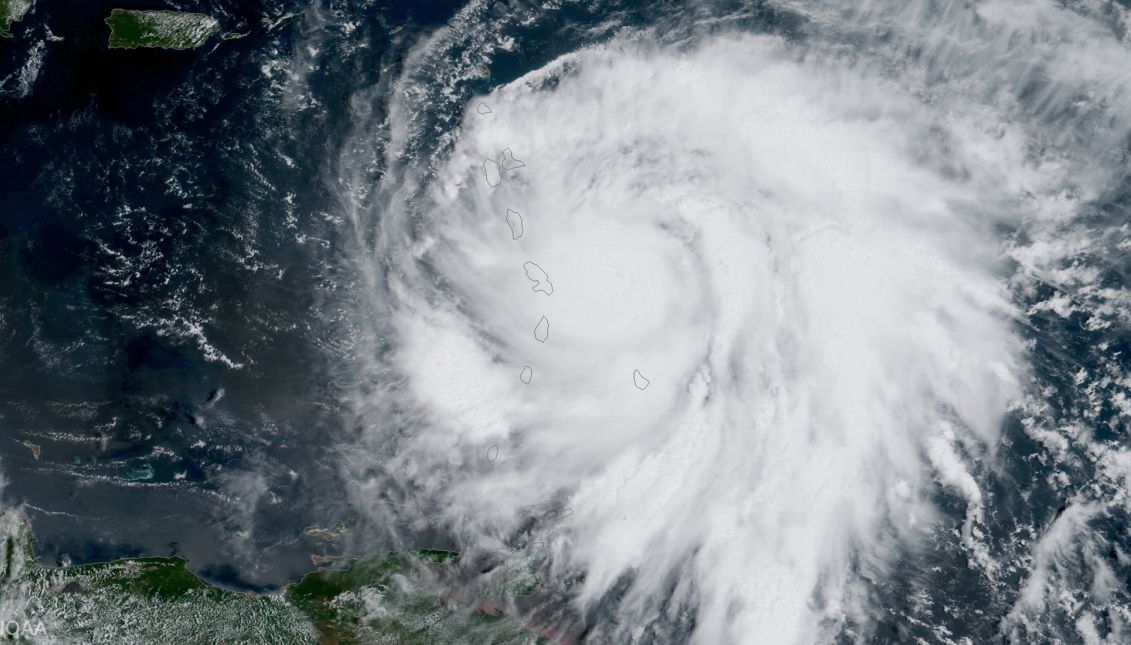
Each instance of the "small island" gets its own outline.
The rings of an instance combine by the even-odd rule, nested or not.
[[[205,14],[164,10],[131,10],[115,8],[105,20],[110,29],[109,44],[110,49],[122,48],[129,49],[141,47],[160,48],[182,50],[200,47],[215,33],[220,29],[219,21]]]
[[[11,38],[12,34],[10,30],[12,25],[22,20],[30,9],[34,0],[0,0],[0,37]]]

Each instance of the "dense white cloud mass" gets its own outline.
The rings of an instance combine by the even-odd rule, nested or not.
[[[838,13],[818,2],[792,7],[822,29],[803,42],[733,32],[673,43],[641,31],[572,53],[470,102],[438,161],[388,175],[372,278],[387,344],[380,387],[366,403],[404,424],[392,443],[388,425],[373,430],[382,470],[404,490],[402,512],[444,526],[469,550],[502,551],[515,542],[545,545],[547,587],[562,586],[581,614],[615,597],[615,619],[593,618],[588,637],[604,643],[659,638],[648,625],[686,623],[696,643],[808,643],[866,630],[873,610],[864,583],[889,576],[894,559],[916,551],[935,529],[939,488],[967,506],[959,538],[977,574],[996,581],[1000,567],[986,543],[985,496],[973,462],[996,454],[1003,415],[1024,405],[1030,368],[1008,279],[1040,274],[1070,251],[1055,231],[1105,188],[1126,124],[1127,50],[1101,23],[1046,3],[988,2],[978,6],[876,3]],[[412,151],[414,93],[402,87],[390,106],[390,159]],[[1010,620],[1042,601],[1033,582]],[[1006,243],[1003,231],[1026,230],[1026,243]]]
[[[892,89],[829,69],[816,72],[781,58],[772,40],[727,38],[681,56],[619,49],[590,51],[568,59],[574,69],[551,92],[532,89],[561,68],[554,66],[499,93],[490,122],[471,115],[449,163],[432,185],[428,233],[417,251],[446,281],[454,298],[426,304],[407,290],[396,324],[404,344],[396,359],[430,422],[418,439],[430,446],[457,441],[475,455],[498,443],[501,457],[489,470],[462,478],[444,492],[451,521],[470,535],[504,534],[557,494],[575,513],[551,538],[563,556],[587,572],[582,601],[595,599],[625,573],[636,572],[629,605],[649,612],[649,597],[673,567],[684,567],[698,596],[702,642],[733,640],[742,634],[758,642],[812,641],[821,619],[837,622],[844,607],[849,563],[854,549],[881,560],[880,526],[908,532],[926,511],[918,504],[924,442],[953,419],[990,440],[1009,399],[1018,395],[1019,348],[1008,327],[1009,305],[995,277],[985,221],[977,221],[977,187],[943,177],[916,162],[913,146],[925,133],[911,106],[892,100]],[[494,190],[474,168],[510,145],[529,163]],[[554,275],[553,295],[531,293],[521,269],[530,257]],[[504,224],[510,207],[526,214],[527,234],[516,244]],[[544,314],[554,330],[544,345],[530,333]],[[935,466],[957,481],[966,473],[954,457]],[[516,377],[526,363],[538,371],[538,383],[528,388]],[[638,367],[652,379],[648,391],[637,391],[631,376]],[[823,597],[820,613],[809,605],[814,594]]]

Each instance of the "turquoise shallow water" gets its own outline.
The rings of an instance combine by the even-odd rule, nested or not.
[[[0,379],[0,418],[8,501],[28,504],[44,559],[81,562],[137,554],[182,554],[207,576],[237,587],[277,586],[309,570],[313,544],[302,541],[303,527],[349,517],[339,498],[333,437],[346,427],[326,365],[328,313],[320,308],[339,280],[334,263],[334,232],[324,217],[331,153],[348,127],[342,100],[354,88],[379,81],[376,59],[395,54],[387,32],[399,25],[406,37],[445,17],[451,8],[380,7],[364,3],[335,10],[366,25],[349,40],[301,3],[206,3],[197,7],[244,37],[190,51],[108,50],[103,19],[113,5],[38,2],[10,40],[1,41],[3,88],[1,235],[3,242],[0,349],[8,368]],[[286,86],[293,45],[316,35],[345,55],[307,79],[314,107],[293,104],[294,88]],[[43,447],[35,460],[24,441]],[[15,82],[30,77],[26,96]]]
[[[895,538],[894,513],[876,523],[883,564],[858,549],[821,576],[851,580],[853,605],[816,630],[832,642],[1087,642],[1091,633],[1118,642],[1128,634],[1131,563],[1126,470],[1131,403],[1131,349],[1129,212],[1123,79],[1091,63],[1126,53],[1124,9],[1067,4],[1063,32],[990,3],[977,11],[959,3],[920,3],[912,16],[876,4],[875,15],[826,3],[437,3],[195,4],[244,37],[185,52],[107,50],[100,20],[112,5],[39,2],[0,49],[0,362],[0,453],[6,502],[26,504],[44,561],[92,561],[131,555],[181,555],[208,579],[238,588],[273,589],[311,569],[310,554],[337,555],[301,533],[309,526],[349,525],[345,550],[362,552],[407,545],[473,550],[482,546],[444,496],[475,470],[450,443],[426,444],[437,461],[411,463],[413,437],[427,436],[428,422],[407,402],[414,376],[398,362],[408,336],[383,317],[402,313],[387,286],[411,261],[375,250],[414,248],[424,260],[405,284],[433,297],[456,299],[458,277],[414,247],[440,228],[421,205],[468,128],[462,122],[468,103],[525,77],[548,97],[571,73],[536,74],[558,58],[630,40],[645,50],[687,52],[721,35],[769,35],[801,66],[843,65],[845,86],[858,75],[885,79],[940,115],[917,158],[957,184],[978,179],[944,153],[963,133],[945,115],[969,108],[994,141],[1027,135],[1020,158],[1000,158],[999,166],[1043,169],[1062,163],[1063,192],[1048,200],[1028,174],[1001,191],[1002,207],[1020,214],[993,224],[994,269],[1016,312],[1008,326],[1025,347],[1024,397],[1010,404],[989,443],[956,441],[953,451],[969,479],[947,480],[927,441],[917,444],[932,519],[923,539],[910,543]],[[649,611],[638,611],[633,585],[648,571],[629,567],[581,603],[575,602],[591,570],[572,556],[586,533],[562,547],[538,594],[518,601],[520,609],[590,642],[682,642],[707,626],[711,577],[695,567],[702,544],[693,544],[644,596]],[[522,526],[494,526],[486,536],[512,545],[546,539],[536,518]],[[1083,52],[1079,82],[1057,66],[1059,37]],[[583,524],[586,510],[554,507],[550,515]],[[545,262],[558,299],[570,283]],[[816,591],[808,605],[824,611],[838,602]],[[978,490],[981,518],[972,523],[970,485]],[[553,372],[539,367],[521,382],[537,385]],[[457,311],[475,321],[476,302],[467,296]],[[896,109],[868,117],[900,124]],[[482,572],[469,570],[459,584],[475,585]],[[1041,210],[1068,203],[1060,220]],[[724,615],[741,616],[744,604],[736,599]],[[647,370],[654,393],[663,380]],[[601,105],[596,93],[577,105]],[[388,157],[389,140],[404,146]]]

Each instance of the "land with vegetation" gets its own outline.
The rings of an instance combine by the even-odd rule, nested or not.
[[[6,628],[27,643],[166,643],[189,642],[278,644],[421,643],[546,643],[546,639],[497,609],[461,601],[439,583],[443,568],[457,566],[459,554],[449,551],[427,550],[388,553],[344,560],[334,568],[316,570],[279,593],[261,594],[242,593],[211,585],[195,575],[181,558],[148,557],[60,567],[42,566],[34,556],[34,541],[26,517],[13,509],[0,512],[3,558],[0,564],[0,610],[13,621]]]
[[[33,0],[0,0],[0,37],[8,38],[12,37],[11,29],[12,25],[22,20],[33,5]]]
[[[115,8],[105,20],[110,29],[109,48],[131,48],[146,47],[180,50],[200,47],[214,34],[220,29],[220,22],[207,14],[162,10],[132,10]]]

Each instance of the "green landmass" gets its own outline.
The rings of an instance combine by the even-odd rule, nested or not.
[[[19,642],[38,643],[168,643],[185,642],[286,644],[317,642],[317,635],[306,615],[277,595],[246,595],[208,585],[187,569],[185,560],[178,558],[140,558],[64,567],[44,567],[35,560],[30,529],[21,514],[7,509],[0,516],[0,528],[4,536],[4,565],[0,577],[0,605],[4,610],[4,619],[20,624]]]
[[[346,569],[324,570],[309,574],[286,590],[285,597],[290,603],[310,616],[322,642],[347,644],[382,643],[401,645],[425,645],[454,643],[511,644],[549,642],[500,612],[468,607],[445,599],[443,591],[429,575],[422,575],[421,562],[440,566],[454,562],[459,556],[453,552],[426,549],[409,554],[396,553],[381,557],[369,557],[352,560]]]
[[[441,563],[458,558],[459,554],[456,552],[443,550],[427,549],[422,549],[417,551],[417,555],[421,558]]]
[[[491,643],[503,645],[548,642],[502,611],[478,608],[457,600],[437,582],[443,567],[457,564],[458,553],[436,550],[382,554],[348,560],[345,567],[314,571],[279,594],[240,593],[207,584],[190,571],[182,558],[149,557],[61,567],[40,566],[33,554],[33,537],[24,515],[9,509],[0,511],[0,535],[3,541],[0,599],[5,621],[18,622],[18,640],[29,643],[99,643],[130,644],[172,643],[335,644],[389,643],[404,644]]]
[[[0,37],[11,38],[12,36],[10,29],[13,24],[22,20],[33,5],[33,0],[0,0]]]
[[[220,28],[219,21],[205,14],[162,10],[130,10],[114,8],[105,20],[111,30],[109,41],[110,48],[127,48],[150,47],[183,50],[195,48],[204,44],[212,34],[216,33]]]

